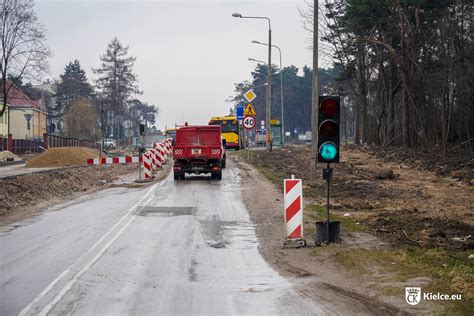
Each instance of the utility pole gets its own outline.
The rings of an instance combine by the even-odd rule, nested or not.
[[[269,27],[268,58],[268,69],[267,78],[268,82],[266,94],[266,151],[272,151],[271,136],[271,124],[272,90],[272,81],[271,58],[271,46],[272,48],[271,39],[271,33],[270,20],[269,23]]]
[[[311,123],[311,164],[310,168],[311,172],[311,177],[314,179],[316,176],[317,160],[318,150],[317,146],[318,128],[318,104],[319,100],[318,81],[318,0],[314,0],[313,27],[313,58],[312,81],[312,100]]]

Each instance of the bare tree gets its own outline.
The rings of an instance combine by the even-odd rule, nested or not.
[[[71,103],[71,104],[66,110],[64,119],[67,126],[67,136],[72,137],[90,139],[97,139],[98,133],[96,130],[98,126],[97,123],[99,119],[99,114],[95,106],[91,104],[88,100],[84,99],[79,99]]]
[[[51,56],[51,52],[45,43],[46,37],[44,27],[40,24],[36,15],[33,9],[35,3],[31,0],[1,0],[0,9],[0,19],[1,63],[0,67],[3,99],[3,104],[0,108],[0,117],[4,114],[6,108],[8,93],[12,86],[21,78],[37,79],[47,68],[47,58]],[[7,85],[7,79],[11,81],[11,85]]]

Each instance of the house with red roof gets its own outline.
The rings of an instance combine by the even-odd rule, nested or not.
[[[21,90],[10,82],[8,82],[9,87],[7,102],[7,110],[0,120],[5,126],[8,131],[8,114],[10,117],[9,123],[11,132],[13,139],[23,139],[42,138],[44,133],[46,133],[46,129],[47,117],[45,112],[42,107],[41,100],[32,100]],[[0,92],[0,100],[3,100],[2,90]],[[7,131],[3,131],[4,127],[2,127],[1,133],[7,134]]]

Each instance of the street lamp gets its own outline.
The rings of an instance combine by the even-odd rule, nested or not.
[[[252,89],[260,87],[266,86],[269,84],[267,83],[263,83],[265,84],[254,86],[249,87]]]
[[[281,118],[282,138],[282,146],[284,146],[285,135],[284,122],[284,105],[283,96],[282,71],[283,73],[282,64],[282,57],[281,50],[278,46],[274,45],[270,45],[273,47],[277,48],[279,52],[280,62],[280,80],[281,108]],[[263,45],[267,45],[267,44],[259,42],[260,41],[253,40],[252,43],[257,44]]]
[[[271,88],[272,84],[271,71],[271,24],[270,19],[267,17],[247,16],[243,16],[239,13],[233,13],[232,16],[237,18],[258,19],[264,19],[268,21],[268,27],[269,25],[268,33],[269,38],[268,43],[269,41],[268,48],[268,71],[267,80],[268,82],[266,94],[266,150],[271,152],[271,101],[272,103],[271,94],[272,96]]]
[[[252,61],[260,63],[265,64],[266,62],[252,58],[248,58],[249,61]]]

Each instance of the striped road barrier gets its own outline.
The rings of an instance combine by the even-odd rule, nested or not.
[[[284,179],[284,202],[285,236],[285,240],[283,243],[283,247],[300,247],[305,246],[306,242],[303,238],[303,204],[302,179],[295,179],[292,175],[292,179]]]

